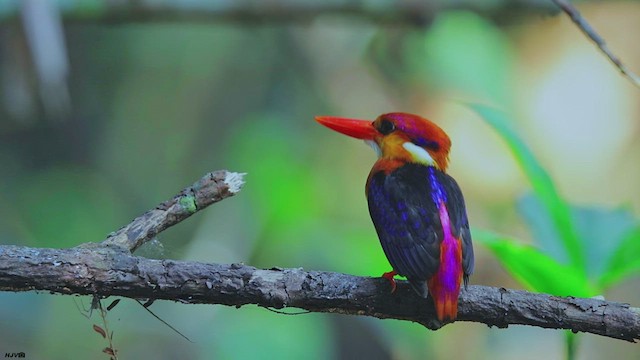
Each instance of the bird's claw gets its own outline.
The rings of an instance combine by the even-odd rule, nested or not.
[[[391,291],[392,295],[396,290],[397,288],[397,284],[394,278],[397,274],[398,273],[394,270],[393,270],[389,272],[386,272],[381,276],[386,279],[390,282],[391,286]]]

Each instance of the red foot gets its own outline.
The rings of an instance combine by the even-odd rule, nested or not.
[[[391,284],[392,289],[391,290],[392,295],[396,290],[397,286],[396,282],[394,278],[398,273],[394,270],[392,270],[392,271],[384,273],[382,276],[382,277],[387,279]]]

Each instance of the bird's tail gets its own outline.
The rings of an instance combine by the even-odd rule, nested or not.
[[[440,264],[436,274],[427,281],[429,292],[433,299],[435,306],[437,316],[440,321],[451,320],[455,320],[457,315],[458,301],[463,275],[462,266],[462,258],[460,241],[445,241],[441,242],[441,251]]]
[[[457,317],[458,299],[458,292],[437,291],[430,290],[435,306],[436,313],[438,320],[443,321],[449,321],[453,320]]]
[[[409,279],[411,285],[417,294],[426,299],[430,294],[435,305],[435,307],[437,316],[440,321],[451,320],[455,320],[457,314],[458,300],[458,292],[445,289],[444,287],[437,283],[435,275],[431,280],[425,281],[417,281]]]

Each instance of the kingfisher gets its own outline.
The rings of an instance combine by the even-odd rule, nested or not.
[[[446,173],[451,142],[448,136],[439,126],[420,116],[407,113],[395,112],[381,115],[374,121],[328,116],[317,116],[316,121],[333,130],[352,137],[363,140],[373,148],[378,157],[368,177],[365,189],[370,215],[384,252],[393,270],[382,275],[391,282],[393,292],[396,287],[394,276],[400,275],[405,277],[418,295],[424,298],[431,296],[435,305],[437,318],[441,321],[454,321],[457,315],[458,299],[462,282],[466,287],[474,266],[474,258],[471,236],[462,192],[454,179]]]

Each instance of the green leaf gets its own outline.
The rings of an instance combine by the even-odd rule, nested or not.
[[[468,104],[476,112],[503,137],[518,163],[529,180],[536,195],[550,216],[571,261],[571,264],[581,271],[586,272],[585,257],[582,246],[573,223],[569,205],[558,193],[553,182],[548,174],[542,167],[528,148],[509,124],[510,122],[505,113],[480,104]]]
[[[596,292],[589,283],[585,274],[574,267],[560,263],[538,249],[528,245],[521,244],[512,239],[487,232],[473,231],[473,239],[488,247],[496,256],[509,273],[521,283],[530,290],[561,296],[569,296],[586,297],[593,296]]]
[[[588,276],[595,280],[603,275],[609,260],[621,245],[628,235],[638,224],[632,213],[627,209],[620,208],[616,209],[610,209],[598,207],[571,206],[573,217],[584,251],[587,268],[586,268]]]
[[[586,272],[591,279],[597,279],[602,275],[608,260],[620,245],[623,238],[630,230],[636,227],[637,223],[633,215],[629,210],[622,208],[613,209],[589,206],[574,206],[570,206],[572,216],[581,244],[585,258]],[[542,204],[534,194],[529,193],[519,199],[517,205],[518,211],[524,219],[530,229],[536,243],[550,256],[562,263],[567,263],[569,260],[559,235],[556,231],[552,220]]]
[[[547,254],[556,260],[561,263],[569,263],[570,260],[560,237],[550,216],[541,202],[534,193],[529,192],[518,199],[516,205],[519,214],[526,223],[536,245],[541,247]]]
[[[599,285],[604,288],[613,285],[627,277],[640,274],[640,225],[634,229],[628,232],[624,237],[620,245],[609,259],[607,265],[603,274],[599,281]]]

